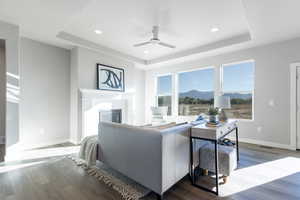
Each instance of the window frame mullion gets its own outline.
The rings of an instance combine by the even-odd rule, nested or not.
[[[172,76],[172,115],[173,117],[177,117],[178,115],[178,96],[179,98],[178,89],[178,73],[173,73]]]

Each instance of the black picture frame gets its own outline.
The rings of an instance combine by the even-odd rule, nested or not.
[[[110,91],[121,92],[125,92],[125,72],[123,68],[120,68],[107,65],[99,63],[96,64],[97,72],[97,89],[100,90]],[[106,76],[106,80],[102,80],[104,76],[105,78]],[[121,74],[116,74],[116,72],[120,73]],[[103,74],[101,73],[105,73],[105,75]],[[110,79],[108,78],[111,77]]]

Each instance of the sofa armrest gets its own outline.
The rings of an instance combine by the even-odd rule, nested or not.
[[[178,126],[162,130],[162,141],[163,139],[162,148],[162,163],[163,191],[167,190],[185,176],[189,173],[190,149],[189,141],[189,137],[191,126],[190,124],[186,124]]]

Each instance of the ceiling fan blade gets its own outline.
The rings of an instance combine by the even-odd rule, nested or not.
[[[157,43],[162,46],[168,47],[171,48],[176,48],[176,46],[162,42]]]
[[[149,40],[148,42],[139,43],[132,46],[137,47],[145,45],[150,44]]]

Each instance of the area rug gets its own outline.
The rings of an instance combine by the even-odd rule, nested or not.
[[[110,187],[121,195],[123,199],[128,200],[138,200],[144,197],[150,193],[151,191],[143,186],[128,178],[120,173],[101,163],[97,163],[97,165],[92,167],[88,167],[85,163],[85,161],[73,156],[66,157],[72,160],[76,163],[76,165],[81,167],[90,175],[96,178],[100,181],[101,181]]]

